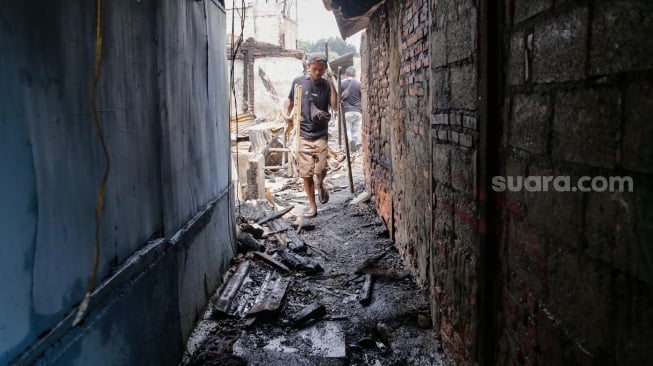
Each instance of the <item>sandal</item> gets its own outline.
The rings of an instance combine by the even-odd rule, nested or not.
[[[317,211],[313,212],[315,211],[309,211],[303,214],[304,219],[305,218],[312,218],[317,216]]]
[[[325,204],[328,202],[330,197],[329,196],[328,190],[327,190],[324,188],[322,188],[319,192],[319,199],[320,203]]]

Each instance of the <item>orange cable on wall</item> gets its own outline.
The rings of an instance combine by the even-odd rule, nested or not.
[[[96,51],[94,76],[90,96],[90,104],[93,117],[98,136],[104,155],[106,164],[105,165],[104,173],[99,190],[96,203],[95,238],[95,251],[93,268],[85,296],[79,307],[72,325],[76,327],[83,319],[90,303],[92,292],[94,291],[99,269],[100,249],[100,226],[107,182],[110,169],[110,158],[106,144],[104,133],[100,121],[96,104],[96,99],[97,89],[101,72],[103,35],[102,25],[103,5],[103,0],[97,0],[96,25]]]

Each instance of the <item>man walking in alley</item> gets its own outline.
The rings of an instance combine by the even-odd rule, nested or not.
[[[314,53],[309,56],[308,63],[309,75],[295,78],[291,87],[286,105],[286,120],[290,119],[291,114],[294,104],[295,85],[302,85],[300,137],[298,151],[298,175],[303,178],[305,192],[309,201],[310,209],[303,216],[308,217],[313,217],[317,215],[317,206],[315,200],[315,185],[317,184],[319,199],[323,205],[329,201],[329,194],[322,184],[327,173],[328,145],[328,124],[331,117],[328,111],[329,106],[335,111],[337,107],[337,95],[332,76],[328,77],[328,83],[324,78],[327,66],[327,59],[324,53]]]
[[[359,81],[355,80],[356,70],[352,65],[345,70],[346,79],[342,83],[341,87],[343,91],[341,96],[342,106],[346,122],[347,133],[349,140],[349,148],[351,152],[355,152],[359,150],[361,145],[361,126],[362,120],[361,97],[361,85]]]

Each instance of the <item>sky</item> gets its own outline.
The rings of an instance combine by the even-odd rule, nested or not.
[[[297,19],[298,24],[299,40],[316,41],[322,38],[337,37],[341,37],[339,30],[336,23],[335,18],[332,12],[326,10],[323,4],[322,0],[295,0],[297,3],[297,10],[298,14]],[[353,45],[358,49],[360,48],[360,32],[347,38],[345,41]]]

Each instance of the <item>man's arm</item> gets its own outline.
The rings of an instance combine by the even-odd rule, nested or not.
[[[286,102],[285,105],[283,116],[284,120],[288,123],[292,123],[293,119],[291,113],[293,109],[294,105],[294,100],[289,98]]]
[[[332,75],[331,74],[328,78],[330,89],[330,101],[331,107],[334,112],[338,112],[337,97],[337,90],[334,84],[333,79],[334,79]]]
[[[290,98],[286,101],[285,116],[287,117],[291,117],[291,113],[294,106],[294,100]]]

